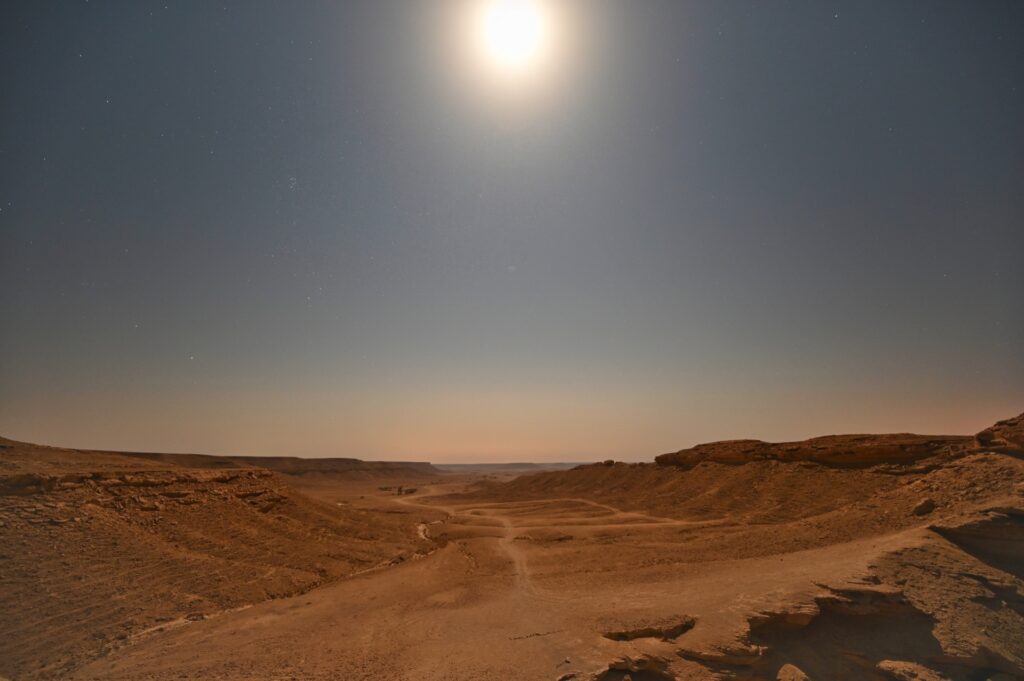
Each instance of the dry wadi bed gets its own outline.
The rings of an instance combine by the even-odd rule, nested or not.
[[[13,679],[347,679],[429,681],[507,680],[858,679],[985,681],[1024,678],[1024,421],[1018,416],[971,437],[839,436],[794,443],[725,442],[663,455],[651,464],[604,463],[501,480],[440,473],[426,464],[369,464],[352,460],[321,462],[87,452],[0,441],[0,675]]]

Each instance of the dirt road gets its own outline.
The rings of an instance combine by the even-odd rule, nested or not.
[[[712,639],[736,633],[751,612],[785,601],[809,597],[814,579],[855,579],[888,544],[883,538],[785,558],[719,562],[713,571],[665,569],[654,564],[638,569],[617,570],[615,554],[642,551],[654,557],[663,532],[675,532],[691,523],[633,513],[581,499],[459,505],[431,502],[446,489],[438,488],[413,496],[383,498],[381,502],[447,515],[446,520],[419,522],[417,531],[435,541],[438,548],[427,555],[328,586],[297,597],[272,601],[151,634],[77,672],[76,679],[250,679],[405,679],[421,681],[488,679],[553,679],[564,673],[600,670],[619,656],[647,652],[674,655],[670,645],[656,640],[612,641],[601,635],[608,622],[651,613],[669,617],[681,614],[698,617],[703,625],[693,634]],[[544,547],[578,545],[574,560],[553,565]],[[706,671],[694,667],[692,678],[708,678]]]

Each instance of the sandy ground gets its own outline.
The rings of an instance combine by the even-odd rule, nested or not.
[[[82,645],[58,667],[52,650],[25,647],[47,631],[19,626],[29,599],[2,601],[0,673],[12,679],[342,679],[444,681],[491,679],[934,679],[1003,681],[1024,676],[1024,461],[1013,452],[982,448],[965,456],[899,471],[890,468],[845,470],[770,461],[731,466],[708,462],[688,471],[620,464],[545,473],[500,483],[467,476],[376,481],[316,478],[284,480],[278,492],[289,504],[269,511],[272,516],[294,505],[378,529],[380,554],[290,587],[291,593],[249,593],[234,600],[209,594],[200,615],[129,627],[124,639],[92,649]],[[12,570],[12,551],[5,549],[2,577],[5,588],[32,578]],[[340,529],[337,539],[317,541],[324,556],[353,549]],[[53,578],[45,588],[82,600],[82,587]],[[173,613],[175,599],[136,602]],[[23,549],[44,562],[52,559],[30,539]],[[308,551],[309,535],[304,541],[274,550]],[[282,555],[280,569],[310,558]],[[7,540],[30,536],[6,523]],[[62,620],[60,600],[50,601],[53,619]],[[129,592],[132,578],[127,574],[114,583]],[[78,608],[103,610],[86,599]],[[64,529],[43,523],[46,533]]]

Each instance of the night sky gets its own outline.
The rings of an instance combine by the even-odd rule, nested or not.
[[[730,2],[551,0],[545,58],[528,73],[504,73],[468,47],[464,27],[474,1],[344,2],[30,2],[4,1],[0,28],[0,434],[27,441],[95,448],[461,461],[643,459],[701,441],[729,438],[791,439],[838,432],[903,431],[969,433],[1024,410],[1024,2],[1010,1]]]

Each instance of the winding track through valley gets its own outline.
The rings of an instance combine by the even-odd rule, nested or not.
[[[724,521],[687,521],[620,509],[610,505],[576,497],[561,497],[531,501],[494,502],[450,505],[422,503],[427,500],[447,494],[451,491],[440,486],[431,486],[415,494],[395,497],[394,501],[398,504],[432,510],[443,510],[448,516],[443,522],[457,522],[460,515],[474,515],[499,521],[505,533],[496,542],[512,563],[517,589],[526,595],[541,596],[532,585],[530,566],[525,553],[516,543],[518,529],[534,529],[580,527],[594,529],[654,527],[662,526],[679,527],[695,527],[721,525]],[[566,503],[581,505],[582,509],[563,509],[557,518],[536,520],[516,524],[514,512],[542,512],[549,506]],[[417,529],[421,539],[431,540],[428,523],[419,523]],[[592,509],[607,512],[611,515],[593,515],[586,512]]]
[[[402,508],[419,540],[434,547],[294,597],[270,601],[149,634],[77,671],[71,679],[169,681],[183,677],[236,681],[253,678],[281,681],[295,677],[315,681],[342,678],[397,681],[476,681],[480,679],[551,679],[572,671],[584,678],[622,655],[650,652],[676,658],[672,645],[653,639],[613,641],[601,635],[609,618],[619,621],[640,616],[694,615],[702,625],[687,639],[733,639],[753,612],[775,609],[778,602],[809,597],[815,580],[829,581],[862,574],[878,553],[903,540],[879,538],[803,552],[792,560],[777,557],[717,562],[712,569],[686,566],[678,557],[659,561],[661,547],[678,546],[680,530],[721,533],[726,521],[685,521],[619,509],[608,504],[572,497],[519,501],[441,499],[460,487],[441,484],[404,496],[379,494],[366,501],[385,514]],[[696,667],[692,679],[709,679]]]

